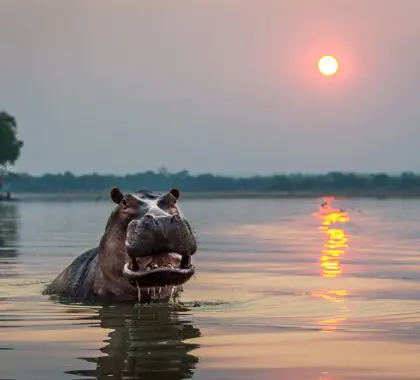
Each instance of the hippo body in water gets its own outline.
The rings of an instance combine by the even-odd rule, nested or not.
[[[182,285],[189,280],[195,271],[190,258],[197,251],[197,244],[191,226],[178,207],[179,190],[173,189],[163,195],[144,190],[123,195],[118,188],[113,188],[110,195],[113,202],[117,204],[107,222],[104,233],[100,240],[98,247],[89,250],[79,256],[46,287],[43,294],[55,295],[93,302],[143,302],[167,300],[172,297],[177,296],[182,289]]]

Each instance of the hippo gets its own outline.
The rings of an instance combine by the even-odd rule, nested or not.
[[[113,187],[110,192],[110,198],[117,205],[111,213],[106,224],[105,229],[97,247],[88,250],[80,255],[43,290],[43,295],[52,295],[97,303],[115,303],[165,301],[177,297],[182,291],[182,286],[195,274],[195,268],[191,261],[191,256],[197,252],[197,240],[189,222],[182,213],[178,204],[180,191],[174,188],[165,193],[156,193],[148,190],[144,190],[123,194],[119,188]]]

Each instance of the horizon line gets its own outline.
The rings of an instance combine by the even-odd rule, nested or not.
[[[186,169],[175,172],[155,170],[150,169],[145,171],[121,173],[120,174],[108,173],[88,172],[76,174],[68,170],[57,172],[44,172],[40,174],[33,174],[29,172],[19,171],[8,171],[9,175],[40,177],[48,175],[56,176],[71,175],[75,177],[89,176],[110,177],[121,177],[141,175],[151,173],[158,175],[167,176],[178,175],[185,172],[187,176],[194,177],[205,175],[211,175],[217,177],[242,178],[267,177],[300,175],[307,176],[326,176],[330,174],[355,175],[359,176],[382,175],[386,175],[391,177],[396,176],[400,176],[403,174],[420,175],[420,172],[417,172],[409,170],[396,172],[378,171],[370,171],[366,172],[360,171],[345,171],[335,170],[320,172],[301,172],[297,171],[289,172],[280,172],[268,174],[225,174],[210,172],[193,173]]]

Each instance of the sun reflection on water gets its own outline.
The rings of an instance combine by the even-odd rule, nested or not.
[[[324,243],[321,252],[320,265],[322,278],[331,279],[337,278],[343,275],[343,269],[341,265],[341,259],[349,246],[349,234],[344,230],[343,225],[351,220],[347,212],[341,209],[334,208],[331,203],[335,198],[327,198],[321,205],[319,211],[315,214],[320,220],[322,224],[318,227],[324,236]],[[338,312],[336,316],[318,321],[324,331],[333,331],[346,320],[347,307],[345,304],[346,296],[350,295],[346,289],[332,289],[315,292],[314,295],[334,303],[339,304]]]

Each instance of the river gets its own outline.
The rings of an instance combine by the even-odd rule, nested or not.
[[[179,303],[174,305],[95,307],[78,304],[60,304],[41,294],[42,288],[79,254],[97,244],[113,204],[109,201],[26,201],[0,204],[0,379],[85,379],[209,379],[380,380],[403,380],[420,378],[420,200],[376,200],[370,199],[332,200],[330,209],[319,212],[320,199],[189,199],[180,204],[196,230],[200,248],[193,260],[198,272],[185,286]]]

